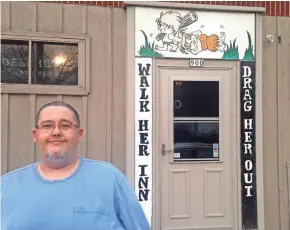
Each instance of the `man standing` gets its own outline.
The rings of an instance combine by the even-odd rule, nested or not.
[[[8,173],[1,178],[1,230],[7,230],[11,229],[16,230],[150,230],[150,227],[135,193],[126,176],[118,169],[109,163],[88,159],[78,156],[77,147],[83,135],[83,130],[80,126],[79,115],[73,107],[62,102],[53,102],[43,106],[39,111],[36,117],[36,127],[33,131],[33,139],[37,144],[41,153],[41,160],[35,163]]]

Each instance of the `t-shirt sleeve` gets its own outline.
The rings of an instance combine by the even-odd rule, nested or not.
[[[122,181],[120,181],[117,185],[115,197],[116,203],[116,208],[117,214],[125,229],[128,230],[151,230],[150,226],[141,205],[140,204],[138,200],[135,192],[128,179],[129,178],[123,177]]]

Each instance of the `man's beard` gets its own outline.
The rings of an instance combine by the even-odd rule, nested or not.
[[[73,157],[73,154],[71,154],[67,151],[64,150],[60,152],[48,152],[44,155],[43,159],[43,163],[49,167],[56,168],[60,168],[64,167],[70,163]]]

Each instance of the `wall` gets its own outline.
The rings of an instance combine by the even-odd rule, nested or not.
[[[264,144],[264,181],[265,203],[265,210],[266,230],[273,230],[277,229],[286,230],[290,229],[289,221],[290,211],[289,206],[290,192],[289,188],[290,174],[287,175],[287,164],[290,160],[290,137],[289,133],[290,125],[290,69],[289,61],[290,47],[290,17],[264,17],[263,22],[263,39],[268,35],[274,35],[274,43],[268,43],[265,38],[263,41],[263,79],[264,77],[263,94]]]
[[[182,3],[199,4],[220,5],[246,6],[253,7],[253,6],[258,7],[265,7],[266,11],[265,17],[266,16],[290,16],[290,2],[288,1],[166,1],[169,2]],[[123,7],[124,5],[124,1],[60,1],[62,2],[50,1],[55,3],[74,4],[99,5],[99,6],[108,7]],[[158,1],[161,2],[163,1]]]
[[[86,137],[82,142],[80,147],[81,155],[96,159],[105,160],[111,162],[125,172],[125,80],[125,9],[106,8],[95,6],[89,7],[84,5],[56,4],[36,2],[1,2],[1,29],[5,30],[73,34],[86,34],[91,37],[90,44],[91,48],[90,53],[91,77],[90,75],[91,93],[87,96],[75,96],[62,94],[56,95],[30,94],[1,94],[1,101],[2,112],[1,129],[2,174],[6,172],[31,163],[38,159],[39,154],[32,141],[31,131],[34,126],[34,115],[41,105],[52,100],[62,100],[75,106],[80,114],[85,130]]]

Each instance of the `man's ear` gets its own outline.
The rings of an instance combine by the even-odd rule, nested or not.
[[[36,129],[33,129],[32,132],[33,137],[33,141],[36,142],[36,131],[37,133]]]
[[[79,139],[80,141],[83,137],[84,135],[84,131],[81,127],[78,132],[79,132]]]

